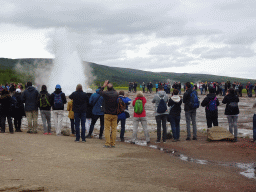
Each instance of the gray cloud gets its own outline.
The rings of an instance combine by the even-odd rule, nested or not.
[[[256,14],[255,9],[256,5],[256,1],[252,0],[241,0],[225,1],[221,0],[207,1],[193,0],[189,1],[185,0],[163,0],[159,1],[151,0],[136,0],[126,1],[114,0],[110,1],[100,0],[78,0],[70,1],[66,0],[44,1],[25,0],[21,1],[13,0],[0,0],[1,7],[0,18],[0,22],[19,26],[23,26],[35,29],[56,29],[65,27],[69,32],[71,41],[77,49],[80,55],[83,60],[107,65],[143,69],[148,69],[163,68],[175,66],[195,65],[206,60],[214,60],[224,58],[248,58],[252,57],[256,54],[250,47],[256,40]],[[130,58],[128,52],[140,53],[141,49],[148,49],[148,53],[144,53]],[[53,54],[52,45],[53,41],[49,40],[48,50]],[[51,39],[53,34],[47,35]],[[220,48],[214,48],[217,44]]]

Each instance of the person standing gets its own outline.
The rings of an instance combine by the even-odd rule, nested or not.
[[[37,90],[32,86],[32,82],[27,82],[27,86],[26,90],[22,93],[21,100],[22,98],[23,103],[25,103],[25,111],[28,123],[28,129],[27,133],[37,133],[37,129],[38,123],[37,125],[38,113],[38,106],[37,102],[38,94],[39,94]]]
[[[178,97],[179,91],[178,89],[174,89],[173,92],[173,96],[169,99],[168,104],[168,105],[170,108],[170,113],[169,111],[170,118],[170,122],[173,135],[174,140],[172,141],[174,142],[179,141],[180,135],[180,118],[181,108],[182,100],[179,95]]]
[[[82,142],[86,142],[85,135],[85,130],[86,116],[87,104],[89,99],[86,93],[84,91],[83,93],[82,85],[80,84],[78,84],[76,88],[76,91],[72,93],[69,97],[69,98],[73,100],[73,107],[75,122],[76,134],[76,138],[75,142],[79,142],[80,140],[80,121],[81,123],[81,136]]]
[[[145,92],[145,90],[146,84],[143,82],[141,86],[142,86],[143,92],[144,94]]]
[[[137,91],[137,84],[138,83],[134,82],[133,87],[134,92],[136,93]]]
[[[9,133],[13,134],[14,133],[13,128],[12,119],[11,115],[12,116],[11,112],[12,114],[11,108],[12,110],[12,106],[14,103],[14,101],[10,95],[9,91],[5,88],[2,92],[1,99],[0,97],[1,111],[0,109],[1,117],[1,133],[5,133],[5,127],[6,117],[8,122],[9,128]]]
[[[92,94],[89,100],[90,105],[92,105],[93,106],[92,113],[93,114],[92,119],[92,123],[91,123],[89,132],[86,138],[90,138],[94,137],[92,135],[94,128],[95,125],[98,119],[100,119],[100,128],[99,139],[102,139],[102,137],[104,129],[104,113],[101,109],[103,102],[103,98],[99,93],[101,87],[99,87],[96,91],[96,93]]]
[[[212,123],[214,126],[218,126],[218,110],[217,106],[219,106],[219,102],[218,98],[217,98],[213,88],[210,88],[209,90],[209,94],[204,99],[201,104],[202,107],[205,107],[206,117],[207,123],[207,127],[210,128],[212,127]]]
[[[15,132],[22,132],[21,127],[21,121],[23,116],[25,116],[24,106],[21,99],[21,91],[20,89],[16,89],[15,93],[12,98],[15,102],[15,103],[13,107],[12,115],[14,118],[14,122]]]
[[[222,102],[224,104],[226,104],[225,113],[226,116],[227,114],[227,117],[229,125],[229,130],[232,135],[234,131],[234,142],[238,141],[237,140],[237,123],[239,111],[238,102],[239,102],[239,98],[235,93],[234,89],[232,88],[230,88],[227,93]]]
[[[183,95],[183,99],[185,115],[186,119],[187,132],[187,136],[186,140],[189,141],[191,138],[190,124],[190,120],[192,120],[193,130],[193,140],[197,140],[197,135],[196,118],[196,110],[199,106],[198,98],[197,96],[197,92],[192,89],[191,87],[191,83],[187,81],[186,86],[186,91]]]
[[[40,111],[43,124],[44,131],[44,135],[48,135],[47,134],[51,135],[51,105],[50,94],[48,93],[46,85],[42,85],[41,90],[38,96],[38,104]],[[46,122],[49,125],[47,126],[46,127]]]
[[[67,107],[67,111],[69,111],[68,117],[69,117],[71,125],[71,134],[70,136],[74,137],[75,135],[75,128],[74,130],[75,126],[74,116],[73,105],[73,100],[71,99],[68,103]]]
[[[117,123],[118,124],[120,120],[121,122],[121,127],[120,136],[121,142],[124,142],[125,125],[126,121],[126,116],[125,111],[123,112],[120,114],[119,113]],[[119,96],[117,102],[119,101],[119,98],[123,101],[125,105],[125,109],[126,111],[128,110],[128,106],[131,102],[131,99],[127,97],[124,96],[124,91],[120,91],[119,94]]]
[[[56,135],[59,136],[61,135],[62,125],[63,118],[64,114],[64,104],[66,104],[67,103],[65,94],[62,92],[61,87],[58,83],[55,88],[55,91],[50,95],[50,99],[53,111],[53,116],[55,127]]]
[[[116,138],[117,122],[117,102],[118,94],[114,89],[112,84],[107,80],[106,80],[101,88],[99,92],[102,97],[103,97],[104,101],[104,121],[105,135],[106,141],[104,146],[103,147],[107,148],[111,147],[115,147]],[[104,88],[107,87],[107,91],[104,91]]]
[[[166,140],[166,134],[167,136],[166,124],[168,112],[167,107],[168,97],[166,93],[163,89],[163,85],[160,84],[158,88],[159,89],[157,93],[155,95],[152,101],[152,103],[155,103],[155,115],[157,126],[157,138],[156,143],[160,143],[161,137],[161,123],[163,130],[162,139],[165,144]],[[161,111],[160,109],[161,107]]]
[[[135,99],[132,104],[135,108],[135,104],[136,105],[141,105],[139,106],[141,107],[137,106],[138,112],[134,107],[133,123],[133,132],[131,142],[131,144],[135,144],[135,142],[137,139],[137,135],[139,122],[141,122],[146,139],[147,144],[151,143],[150,142],[150,140],[149,133],[147,127],[147,121],[145,107],[146,101],[147,103],[146,99],[141,91],[140,90],[137,94]],[[138,103],[136,104],[137,100],[139,100]],[[142,107],[142,111],[141,109]]]

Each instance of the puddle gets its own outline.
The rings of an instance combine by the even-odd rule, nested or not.
[[[226,163],[211,161],[200,159],[198,159],[192,158],[180,153],[174,149],[168,149],[151,144],[147,145],[147,142],[145,141],[137,141],[136,140],[135,145],[143,146],[147,146],[153,149],[156,149],[165,153],[170,153],[171,156],[178,158],[183,161],[191,162],[203,165],[207,165],[209,164],[222,166],[239,168],[243,170],[243,171],[240,172],[240,174],[250,179],[256,179],[256,167],[255,163]],[[129,140],[124,141],[128,143],[132,142]]]

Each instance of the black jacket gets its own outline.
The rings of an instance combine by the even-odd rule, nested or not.
[[[72,93],[69,97],[71,99],[73,99],[73,109],[74,113],[86,113],[87,109],[87,104],[89,103],[89,99],[86,93],[81,90],[77,91],[76,91]],[[87,118],[87,115],[86,116]]]
[[[64,110],[64,104],[66,104],[67,103],[65,94],[63,93],[62,93],[61,89],[57,89],[57,90],[53,92],[50,96],[51,105],[53,110]],[[54,98],[55,94],[60,94],[61,92],[61,98],[63,103],[63,107],[56,109],[54,106]]]
[[[104,107],[104,113],[106,114],[117,115],[117,108],[118,104],[117,106],[118,93],[113,89],[109,91],[107,90],[108,91],[103,91],[104,89],[104,87],[101,87],[101,90],[99,92],[101,96],[103,96],[105,106]]]
[[[179,99],[181,98],[177,95],[176,95],[174,96],[173,96],[169,99],[168,104],[169,107],[171,107],[170,110],[169,114],[173,116],[180,116],[181,110],[182,99]]]
[[[206,118],[210,117],[208,118],[213,117],[218,117],[218,109],[214,111],[210,111],[208,108],[209,104],[212,99],[213,101],[216,96],[216,94],[212,93],[211,93],[207,95],[204,99],[201,104],[202,107],[205,107],[206,117]],[[216,100],[216,105],[219,106],[219,101],[217,97]]]
[[[236,107],[238,108],[232,111],[230,111],[229,106],[230,103],[233,102],[237,102],[237,103],[239,102],[239,98],[234,94],[229,94],[225,96],[222,102],[224,104],[226,104],[225,113],[225,115],[235,115],[239,114],[239,107]]]
[[[21,93],[15,93],[12,98],[17,101],[15,103],[13,106],[12,111],[12,117],[17,118],[17,119],[19,118],[23,118],[21,117],[26,115],[25,114],[24,105],[21,99]]]
[[[41,91],[38,96],[38,101],[37,99],[38,105],[38,106],[40,109],[41,110],[51,110],[51,106],[44,107],[40,107],[40,101],[41,95],[45,94],[48,98],[50,100],[48,100],[50,104],[52,103],[50,93],[49,95],[48,91]]]
[[[1,107],[0,108],[0,112],[1,116],[12,116],[12,105],[15,103],[13,99],[9,94],[4,94],[6,95],[2,95],[0,99],[0,103]]]

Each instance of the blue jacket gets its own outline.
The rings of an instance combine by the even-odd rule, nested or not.
[[[97,88],[96,93],[92,94],[89,100],[90,105],[94,106],[93,107],[93,110],[92,111],[93,115],[104,115],[104,113],[105,112],[101,111],[101,106],[103,101],[103,97],[102,96],[101,97],[99,93],[100,89],[98,89]]]
[[[37,90],[34,87],[30,86],[23,92],[23,93],[21,97],[22,102],[25,103],[25,111],[32,111],[36,110],[37,112],[38,108],[37,102],[38,94],[39,94]]]

